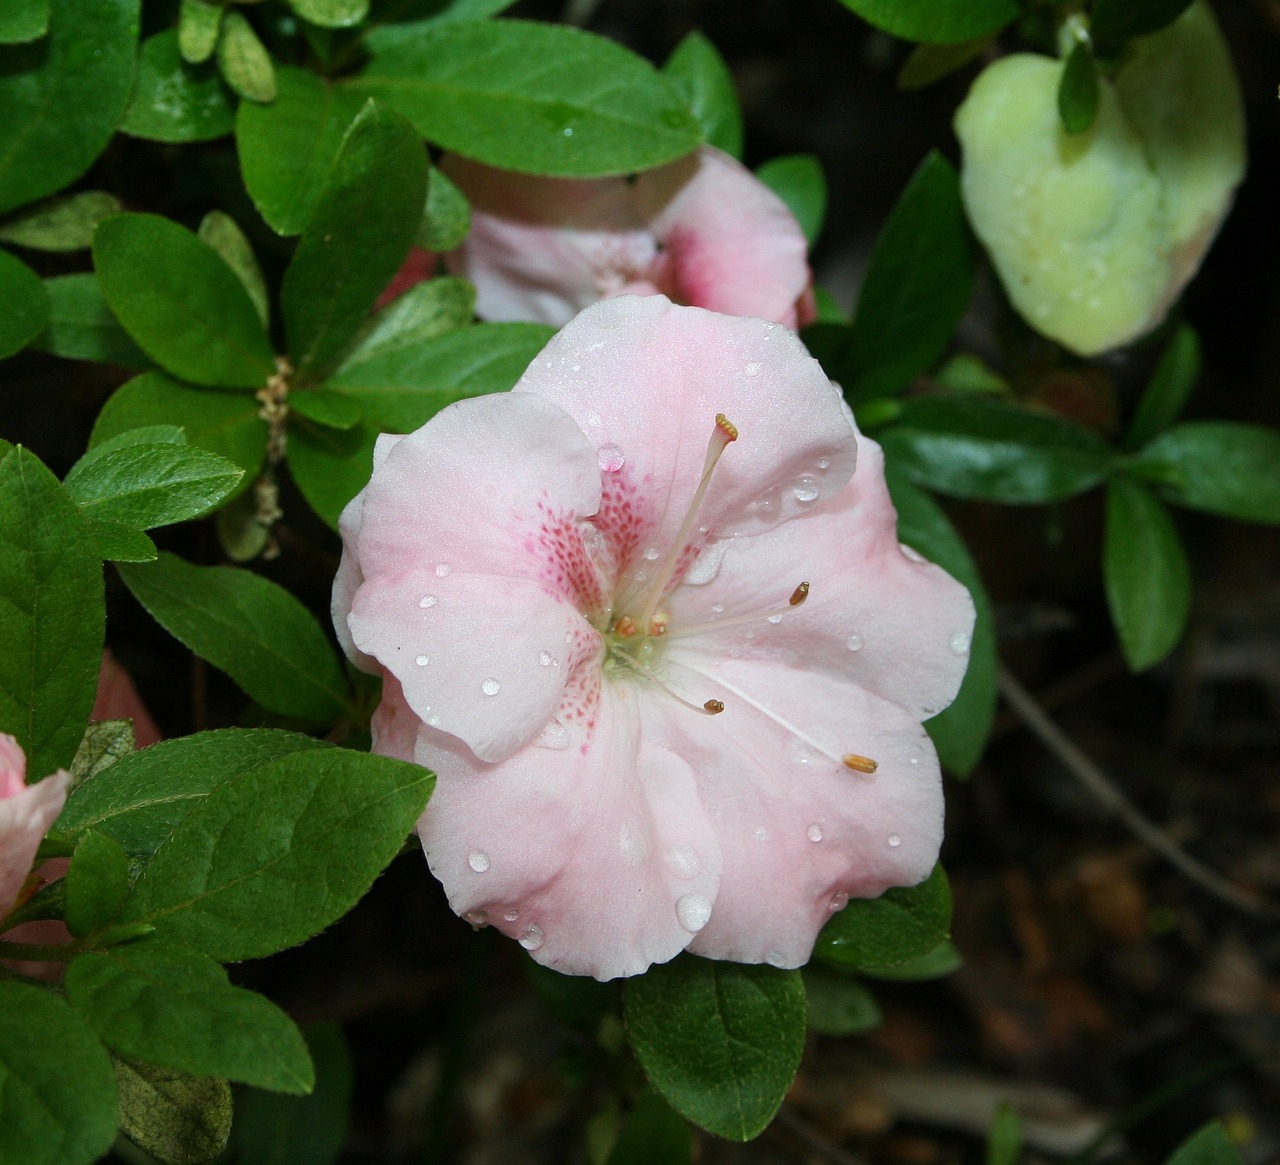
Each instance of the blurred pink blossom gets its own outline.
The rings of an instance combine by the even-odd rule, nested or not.
[[[612,298],[582,312],[536,358],[512,393],[459,401],[411,436],[380,438],[371,482],[342,515],[345,552],[333,593],[336,629],[353,661],[386,681],[373,725],[375,751],[416,761],[437,772],[436,792],[418,827],[426,854],[454,909],[474,925],[494,925],[554,969],[604,978],[637,974],[685,949],[713,958],[794,967],[806,962],[819,928],[849,899],[919,882],[932,870],[942,835],[939,763],[921,723],[952,700],[965,670],[974,609],[966,591],[939,568],[899,546],[878,445],[858,434],[838,392],[791,331],[767,322],[677,306],[657,296]]]
[[[115,659],[109,650],[104,649],[95,700],[90,717],[91,721],[125,719],[132,720],[136,747],[142,748],[158,742],[163,738],[150,713],[143,703],[129,674]]]
[[[22,894],[41,841],[62,810],[70,782],[70,775],[62,770],[32,785],[25,783],[26,758],[15,737],[0,733],[0,919],[7,915]]]

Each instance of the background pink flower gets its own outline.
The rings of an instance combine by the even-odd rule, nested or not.
[[[0,919],[9,912],[17,900],[30,873],[40,843],[62,809],[70,781],[70,775],[62,770],[30,786],[25,783],[26,760],[21,748],[12,736],[0,733]]]
[[[334,590],[335,624],[353,660],[385,677],[384,699],[374,719],[375,749],[434,768],[438,787],[419,827],[425,851],[455,910],[477,925],[496,925],[553,968],[606,978],[635,974],[686,949],[711,957],[792,967],[805,963],[822,923],[849,899],[920,881],[933,868],[941,838],[942,800],[937,759],[920,722],[951,701],[965,670],[973,610],[967,592],[942,571],[900,548],[877,445],[857,435],[839,394],[791,332],[760,320],[720,315],[650,297],[615,298],[582,312],[536,358],[513,393],[458,402],[411,436],[381,440],[371,482],[343,513],[344,559]]]

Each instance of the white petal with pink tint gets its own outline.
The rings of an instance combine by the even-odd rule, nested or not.
[[[41,841],[62,810],[70,782],[70,775],[62,771],[31,785],[22,784],[26,761],[20,748],[11,736],[0,734],[0,918],[9,911],[29,874]]]

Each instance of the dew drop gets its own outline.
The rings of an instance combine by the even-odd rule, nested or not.
[[[482,928],[488,924],[488,916],[486,911],[482,910],[472,910],[464,913],[462,917],[476,929]]]
[[[419,601],[419,607],[425,609],[433,607],[437,604],[437,599],[435,595],[427,594]]]
[[[528,930],[518,940],[520,945],[527,951],[533,952],[538,950],[544,945],[545,937],[543,930],[535,924],[530,926]]]
[[[543,650],[538,653],[538,661],[541,666],[546,667],[550,666],[553,662],[553,658],[549,652],[545,650]]]
[[[439,716],[434,714],[429,716],[426,721],[427,725],[434,728],[438,728],[441,724],[441,720]]]
[[[515,922],[518,918],[518,910],[514,909],[510,909],[504,913],[504,919],[509,922]]]
[[[479,873],[484,873],[490,868],[490,860],[487,854],[479,850],[472,850],[468,856],[468,864],[473,871]]]
[[[846,645],[849,651],[856,652],[862,650],[864,643],[863,639],[859,634],[853,633],[848,636],[846,640]]]
[[[563,638],[565,645],[572,644],[574,639],[574,635],[572,631],[566,631]]]
[[[819,823],[813,823],[807,828],[806,835],[811,842],[820,842],[824,836],[822,828]]]
[[[720,615],[724,613],[725,607],[724,603],[715,603],[711,609],[712,613],[716,615]]]
[[[614,473],[622,469],[625,463],[625,454],[617,444],[609,443],[599,447],[597,456],[600,469],[605,472]]]
[[[660,555],[660,551],[655,547],[651,547],[644,552],[644,558],[649,561],[656,561]]]
[[[797,501],[804,503],[810,503],[814,501],[820,496],[821,488],[816,479],[810,476],[804,476],[793,486],[793,494]]]
[[[819,470],[825,470],[829,468],[831,464],[831,458],[824,457],[819,460],[818,464]]]
[[[575,364],[570,367],[573,372],[581,372],[581,364]]]
[[[781,623],[783,618],[782,614],[776,614],[769,616],[767,620],[770,624],[777,625]]]
[[[744,369],[745,374],[748,376],[754,376],[758,375],[762,368],[762,364],[757,362],[747,363]]]
[[[570,741],[568,730],[558,720],[552,719],[542,730],[534,743],[539,747],[557,751],[564,751],[569,747]]]
[[[900,550],[904,557],[913,562],[922,563],[926,561],[923,555],[913,548],[905,544],[900,543]]]
[[[705,543],[686,571],[682,581],[690,585],[705,585],[715,579],[718,575],[726,556],[729,544],[726,540]]]
[[[757,511],[766,514],[771,514],[777,510],[779,502],[779,495],[777,489],[771,489],[759,497],[754,504]]]
[[[888,843],[890,847],[896,848],[901,845],[901,837],[896,834],[891,834],[888,839]]]
[[[619,852],[625,864],[633,868],[643,865],[648,856],[648,843],[641,829],[633,823],[627,821],[621,828],[619,836]]]
[[[849,898],[849,894],[842,892],[838,892],[832,896],[829,905],[829,909],[833,913],[843,909],[848,904]]]
[[[712,905],[709,899],[699,894],[686,894],[677,899],[676,910],[678,921],[684,929],[692,933],[697,933],[705,927],[711,915]]]
[[[753,831],[753,836],[755,840],[762,842],[768,840],[769,836],[769,832],[765,826],[759,825]]]
[[[563,136],[567,137],[571,137],[574,133],[574,129],[571,127],[565,127],[562,131]]]
[[[776,951],[772,951],[766,954],[765,959],[769,965],[782,969],[786,967],[787,960],[781,952]]]
[[[427,666],[430,662],[429,656],[425,655],[418,655],[415,661],[418,667]]]
[[[949,646],[951,651],[957,655],[964,655],[969,652],[971,643],[971,638],[966,632],[956,632],[949,638]]]
[[[436,576],[440,578],[445,578],[451,573],[452,567],[447,563],[442,562],[436,566],[435,571]]]
[[[495,678],[487,678],[482,681],[481,688],[482,692],[488,696],[494,696],[500,691],[500,683]]]
[[[664,862],[674,875],[683,879],[689,879],[697,875],[701,869],[701,862],[696,853],[692,848],[682,845],[676,845],[668,849],[664,855]]]

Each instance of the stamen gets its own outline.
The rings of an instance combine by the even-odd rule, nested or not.
[[[878,769],[878,762],[870,758],[856,754],[847,754],[842,759],[844,765],[851,770],[868,774],[874,774]]]
[[[721,413],[716,415],[714,427],[708,443],[702,475],[683,522],[671,544],[643,603],[641,617],[636,621],[640,627],[649,627],[667,586],[673,576],[682,551],[696,524],[698,510],[704,497],[713,471],[724,449],[738,437],[738,428]]]
[[[726,705],[721,701],[712,699],[705,702],[703,706],[706,711],[713,714],[718,714],[724,711]]]
[[[809,593],[810,585],[807,581],[803,581],[796,587],[789,600],[789,606],[793,608],[799,606],[805,602]]]
[[[678,703],[694,712],[705,715],[716,715],[724,711],[724,702],[714,699],[707,700],[700,706],[689,701],[680,696],[653,671],[630,655],[622,651],[617,651],[613,654],[615,659],[625,664],[654,683]]]
[[[807,582],[801,582],[794,590],[785,607],[770,609],[760,612],[700,623],[682,625],[678,630],[665,632],[665,639],[674,640],[745,624],[774,619],[786,614],[803,604],[808,596],[811,585]]]

